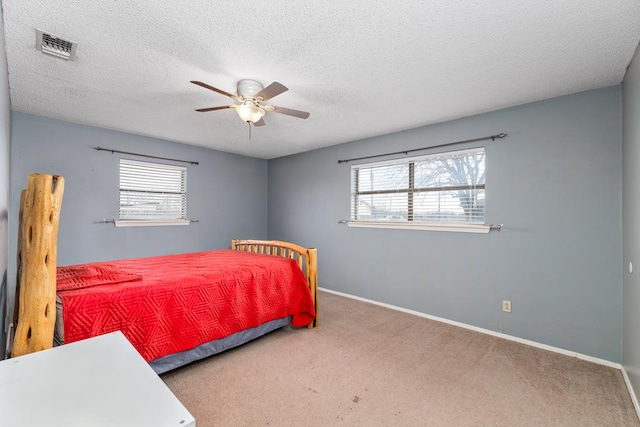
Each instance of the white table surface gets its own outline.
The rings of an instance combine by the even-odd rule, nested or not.
[[[190,427],[195,426],[195,420],[127,340],[121,332],[115,332],[86,340],[15,358],[0,361],[0,425],[10,427],[69,426],[96,427],[109,426]]]

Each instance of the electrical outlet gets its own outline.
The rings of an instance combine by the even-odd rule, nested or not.
[[[511,301],[503,300],[502,304],[502,308],[503,312],[511,313],[512,310]]]

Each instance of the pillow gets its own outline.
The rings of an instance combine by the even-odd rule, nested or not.
[[[126,282],[141,280],[142,276],[138,274],[130,273],[119,268],[115,265],[109,264],[102,264],[98,265],[90,264],[61,267],[57,268],[57,290],[62,291],[86,288],[88,287]]]

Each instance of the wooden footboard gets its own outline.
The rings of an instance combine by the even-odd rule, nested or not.
[[[317,289],[318,285],[317,278],[317,249],[313,248],[307,248],[291,243],[280,241],[246,240],[232,240],[230,249],[243,251],[284,257],[296,260],[306,279],[309,286],[314,303],[316,314],[315,320],[307,326],[312,328],[318,325],[318,312]]]

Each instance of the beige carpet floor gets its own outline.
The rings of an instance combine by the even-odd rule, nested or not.
[[[320,296],[320,326],[313,330],[284,328],[238,348],[163,375],[164,381],[194,416],[198,427],[217,426],[318,426],[345,425],[374,426],[640,426],[620,371],[574,358],[323,292]]]

